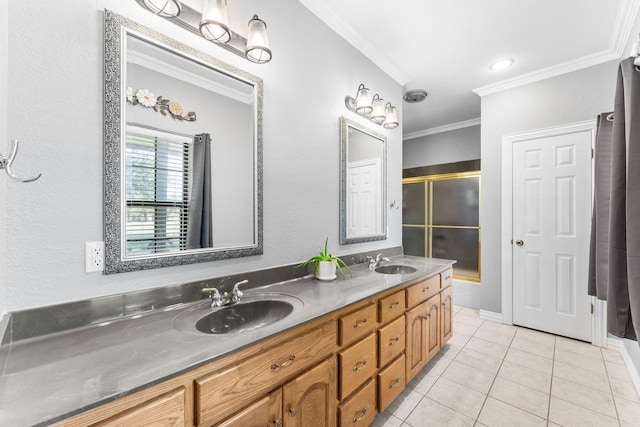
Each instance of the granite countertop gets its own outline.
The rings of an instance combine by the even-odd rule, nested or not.
[[[412,280],[433,273],[453,264],[453,260],[414,257],[405,255],[390,258],[392,263],[410,264],[418,269],[415,273],[408,274],[386,275],[370,271],[365,263],[351,266],[352,275],[329,282],[321,282],[310,276],[245,291],[245,297],[263,293],[277,293],[297,297],[303,304],[302,309],[271,325],[238,334],[211,335],[180,330],[174,327],[174,319],[183,313],[209,303],[203,301],[160,309],[145,314],[19,341],[5,346],[5,365],[0,378],[0,425],[22,426],[47,425],[98,406],[205,364],[241,348],[303,323]]]

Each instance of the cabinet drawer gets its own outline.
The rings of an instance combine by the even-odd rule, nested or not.
[[[383,367],[397,356],[402,353],[405,347],[405,320],[404,316],[401,316],[388,325],[379,329],[378,332],[378,367]]]
[[[439,292],[440,288],[440,274],[432,277],[418,283],[406,289],[407,293],[407,307],[410,308],[422,302]]]
[[[377,413],[376,408],[376,384],[374,380],[370,379],[367,384],[347,401],[342,404],[339,409],[339,426],[343,427],[350,426],[369,426],[375,418]]]
[[[443,289],[449,286],[451,286],[453,279],[453,273],[452,268],[450,268],[445,271],[441,273],[440,272],[441,282],[441,287],[439,288]]]
[[[405,358],[403,354],[386,368],[380,371],[377,375],[378,401],[378,411],[381,412],[402,392],[406,384],[405,375]]]
[[[267,349],[256,355],[234,365],[195,380],[196,425],[213,424],[251,403],[302,370],[323,359],[335,350],[336,336],[336,323],[331,321],[302,335],[297,336],[279,345]]]
[[[380,299],[378,303],[379,315],[378,317],[379,323],[384,323],[396,317],[403,313],[406,307],[405,304],[405,298],[403,289],[387,297]]]
[[[344,399],[376,372],[376,336],[372,333],[367,337],[345,350],[339,353],[340,383],[340,400]]]
[[[92,427],[123,427],[137,425],[158,425],[174,427],[178,427],[185,426],[185,387],[180,388],[165,394],[99,423],[92,425]]]
[[[339,338],[339,345],[344,345],[354,341],[370,333],[376,325],[376,313],[374,304],[371,304],[350,314],[343,316],[338,320]]]

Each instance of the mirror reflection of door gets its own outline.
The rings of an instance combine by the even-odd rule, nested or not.
[[[379,158],[350,162],[347,167],[348,171],[348,182],[347,180],[349,213],[348,224],[348,235],[354,237],[372,235],[382,232],[380,216],[378,212],[381,205],[381,196],[379,191],[381,176],[381,162]]]

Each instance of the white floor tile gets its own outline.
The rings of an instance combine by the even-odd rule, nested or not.
[[[512,427],[516,426],[523,427],[546,427],[547,422],[545,418],[539,417],[496,399],[489,397],[485,403],[479,416],[478,421],[489,427]]]
[[[496,374],[498,371],[502,362],[502,359],[486,355],[464,347],[458,354],[454,360],[458,362],[477,369],[486,371],[491,374]]]
[[[549,395],[510,381],[497,377],[489,393],[490,396],[530,413],[546,419],[548,411]]]
[[[425,396],[419,403],[413,411],[405,421],[409,426],[416,427],[472,427],[474,424],[474,419],[470,418],[455,411]]]
[[[449,365],[446,371],[442,375],[442,377],[484,394],[487,394],[496,376],[486,372],[463,364],[455,361]]]
[[[618,426],[618,420],[585,408],[562,400],[552,396],[550,400],[549,421],[565,427],[613,427]]]
[[[551,385],[551,373],[544,373],[540,371],[531,369],[517,364],[506,361],[504,361],[498,374],[498,376],[512,382],[517,383],[541,392],[549,394]]]
[[[425,397],[427,397],[464,415],[475,420],[481,409],[486,395],[463,386],[444,378],[440,378]]]
[[[537,355],[512,348],[510,348],[507,353],[504,360],[513,363],[550,375],[553,367],[553,360]]]
[[[555,376],[552,381],[551,395],[557,398],[597,412],[613,418],[617,417],[612,395],[610,391],[601,391],[572,382],[566,380]]]
[[[422,395],[409,388],[405,388],[401,394],[392,402],[389,405],[384,411],[387,412],[403,421],[411,412],[422,398]]]
[[[571,364],[555,360],[553,373],[554,377],[558,377],[572,382],[603,391],[609,391],[610,389],[609,381],[605,372],[596,372]]]

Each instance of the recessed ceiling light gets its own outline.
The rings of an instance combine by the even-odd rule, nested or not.
[[[512,58],[505,58],[507,59],[502,59],[495,62],[490,65],[489,68],[490,70],[495,71],[501,70],[506,68],[514,64],[515,60]]]

